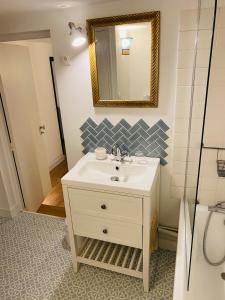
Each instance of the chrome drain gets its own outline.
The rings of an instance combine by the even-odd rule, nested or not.
[[[111,179],[111,181],[118,181],[116,182],[120,181],[119,177],[117,176],[113,176],[109,179]]]

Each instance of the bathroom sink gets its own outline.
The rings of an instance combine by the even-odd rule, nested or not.
[[[156,174],[159,170],[159,159],[157,158],[138,157],[138,158],[133,157],[131,162],[122,162],[112,161],[109,157],[105,160],[96,160],[95,154],[89,153],[82,157],[78,162],[62,179],[63,184],[84,188],[92,188],[110,191],[119,191],[145,195],[149,194],[152,184]]]

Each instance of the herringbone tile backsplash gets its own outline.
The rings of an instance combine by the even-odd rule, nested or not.
[[[88,118],[79,129],[82,131],[81,137],[83,141],[82,144],[84,148],[83,151],[84,154],[94,151],[96,147],[105,147],[108,153],[111,153],[112,146],[116,143],[121,146],[122,149],[129,151],[130,155],[134,155],[138,152],[142,152],[144,156],[155,157],[159,157],[162,165],[166,165],[167,163],[166,158],[168,154],[165,151],[168,145],[165,141],[169,138],[166,132],[169,128],[163,120],[160,120],[155,124],[151,127],[142,119],[141,119],[136,123],[132,126],[124,119],[123,119],[114,126],[109,120],[105,118],[101,123],[97,125],[91,118]]]

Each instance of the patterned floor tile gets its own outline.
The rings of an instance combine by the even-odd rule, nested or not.
[[[10,299],[39,300],[72,300],[76,299],[83,300],[144,300],[172,300],[173,283],[175,262],[175,253],[164,250],[159,250],[152,255],[151,262],[151,286],[149,294],[143,293],[143,288],[142,281],[139,279],[100,269],[83,265],[77,275],[73,271],[71,257],[69,250],[65,247],[64,232],[64,219],[37,214],[21,213],[15,219],[0,223],[0,300]]]

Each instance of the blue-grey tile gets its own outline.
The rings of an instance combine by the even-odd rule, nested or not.
[[[90,125],[86,122],[88,121],[84,122],[80,128],[81,131],[85,131],[89,126]]]
[[[138,130],[139,135],[145,139],[146,139],[150,136],[149,135],[146,131],[141,128]]]
[[[136,147],[135,152],[134,154],[138,152],[137,151],[142,153],[144,157],[145,156],[147,155],[147,151],[145,147],[142,145],[140,144]]]
[[[103,131],[101,131],[95,136],[97,140],[98,140],[102,139],[105,135],[105,131],[101,130]]]
[[[159,146],[165,150],[168,146],[159,136],[156,140],[156,141],[159,145]]]
[[[130,143],[131,145],[130,138],[129,140],[126,136],[122,135],[120,139],[120,140],[122,143],[124,145],[128,147],[129,147]]]
[[[114,133],[108,128],[106,127],[103,129],[106,134],[110,136],[113,136]]]
[[[87,130],[86,130],[82,133],[81,137],[83,140],[87,137],[89,137],[87,136],[91,133]]]
[[[89,148],[85,148],[82,150],[83,154],[87,154],[89,152]]]
[[[149,138],[148,137],[146,141],[150,144],[154,141],[156,141],[158,137],[158,135],[156,131],[154,134],[152,134]]]
[[[132,134],[136,132],[140,127],[138,123],[137,123],[132,127],[130,128],[129,132]]]
[[[94,128],[90,126],[89,125],[88,130],[93,136],[96,136],[97,134],[97,132],[93,129]]]
[[[135,132],[129,139],[131,143],[132,143],[139,138],[139,133],[137,132]]]
[[[148,143],[141,135],[138,139],[138,141],[142,146],[146,148],[149,144]]]
[[[163,131],[167,131],[169,128],[166,123],[162,120],[161,119],[156,123]]]
[[[120,138],[122,135],[123,134],[119,131],[115,133],[112,138],[114,141],[115,142],[120,139]]]
[[[98,141],[96,146],[100,147],[104,147],[104,146],[106,142],[104,138],[102,138],[102,139]]]
[[[98,125],[97,126],[95,129],[95,130],[98,134],[100,131],[103,131],[101,130],[105,128],[105,125],[102,123],[101,123]]]
[[[160,162],[162,166],[164,166],[168,163],[167,162],[165,159],[161,158],[160,157]]]
[[[160,128],[157,132],[158,135],[164,140],[168,139],[169,138]]]
[[[130,145],[130,149],[133,150],[138,146],[141,144],[136,140],[137,141],[133,141],[135,142]]]
[[[156,124],[154,125],[148,130],[147,131],[148,134],[151,135],[159,129],[159,128]]]
[[[106,139],[104,140],[112,146],[116,143],[115,142],[110,136],[106,135],[105,135],[104,139]]]
[[[106,127],[110,129],[114,127],[110,121],[106,118],[101,122],[106,126]]]
[[[106,142],[104,146],[105,147],[108,154],[111,154],[112,152],[112,146]]]
[[[158,145],[154,140],[147,148],[148,152],[152,152],[153,151],[158,147]]]
[[[131,135],[130,132],[126,129],[123,127],[121,127],[120,131],[121,131],[123,135],[125,135],[128,139]]]
[[[88,136],[87,138],[83,140],[82,145],[83,147],[87,147],[88,146],[90,142],[90,138]]]
[[[119,129],[120,131],[120,129],[122,125],[121,125],[119,122],[116,126],[111,129],[113,133],[116,133]]]
[[[160,155],[160,157],[166,158],[165,157],[169,155],[163,150],[163,149],[159,147],[157,150]]]
[[[139,126],[144,130],[146,131],[150,128],[148,124],[142,119],[141,118],[138,122]]]
[[[92,127],[94,128],[98,126],[97,125],[91,118],[88,118],[86,122]]]
[[[89,139],[93,144],[97,144],[98,140],[94,137],[96,136],[91,135],[88,137]]]
[[[120,123],[124,128],[125,126],[125,129],[129,130],[131,127],[131,125],[124,119],[123,118],[120,122]]]

